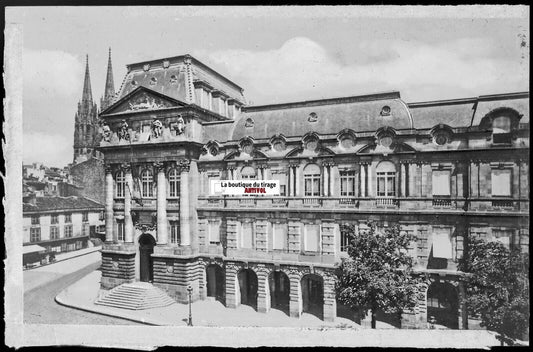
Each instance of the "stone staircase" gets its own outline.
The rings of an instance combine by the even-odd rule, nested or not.
[[[143,282],[134,282],[120,285],[114,288],[104,295],[96,300],[95,304],[118,308],[133,310],[139,310],[162,307],[168,306],[176,302],[160,289],[149,283]]]

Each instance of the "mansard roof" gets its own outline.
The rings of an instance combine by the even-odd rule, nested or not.
[[[243,94],[243,89],[230,80],[189,55],[183,55],[172,57],[145,61],[127,65],[128,72],[125,77],[117,96],[119,100],[128,94],[138,86],[143,86],[159,93],[180,101],[190,101],[187,97],[194,97],[194,82],[207,82],[214,90],[219,91],[244,105],[245,100]],[[191,63],[190,70],[190,74],[187,68],[187,62]]]
[[[310,132],[315,132],[319,134],[337,134],[340,130],[345,128],[360,132],[374,131],[383,126],[390,126],[398,130],[414,128],[410,112],[405,103],[401,100],[399,92],[390,92],[359,96],[272,105],[244,107],[238,122],[237,120],[230,140],[238,140],[246,135],[258,139],[269,138],[276,134],[281,133],[288,137],[293,136],[300,136]],[[254,127],[245,127],[251,125]]]

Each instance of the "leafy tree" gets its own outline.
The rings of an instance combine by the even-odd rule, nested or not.
[[[468,247],[468,254],[459,262],[459,270],[472,274],[466,291],[467,295],[466,301],[469,313],[480,318],[481,326],[498,333],[498,337],[502,343],[513,344],[527,333],[529,325],[529,255],[515,250],[509,250],[501,242],[486,242],[476,238],[471,238]]]
[[[368,231],[361,231],[357,234],[353,225],[341,225],[341,231],[346,232],[349,237],[349,243],[347,251],[349,258],[343,259],[339,268],[336,289],[339,301],[350,308],[362,310],[364,315],[371,311],[371,327],[376,328],[376,313],[380,309],[387,313],[396,313],[400,315],[404,310],[411,309],[416,305],[418,296],[418,287],[422,280],[412,274],[412,257],[406,252],[409,246],[416,238],[396,226],[385,228],[383,232],[376,231],[376,225],[371,223]]]

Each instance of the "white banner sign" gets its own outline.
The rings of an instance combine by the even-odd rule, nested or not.
[[[279,180],[210,180],[210,195],[214,196],[229,195],[235,195],[239,196],[246,195],[255,195],[276,196],[280,195],[280,189]]]

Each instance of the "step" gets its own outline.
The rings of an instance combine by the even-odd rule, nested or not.
[[[138,310],[155,308],[168,306],[175,303],[177,303],[162,290],[149,283],[143,282],[135,282],[133,283],[128,283],[115,287],[102,297],[95,301],[94,303],[111,307],[133,310]]]

